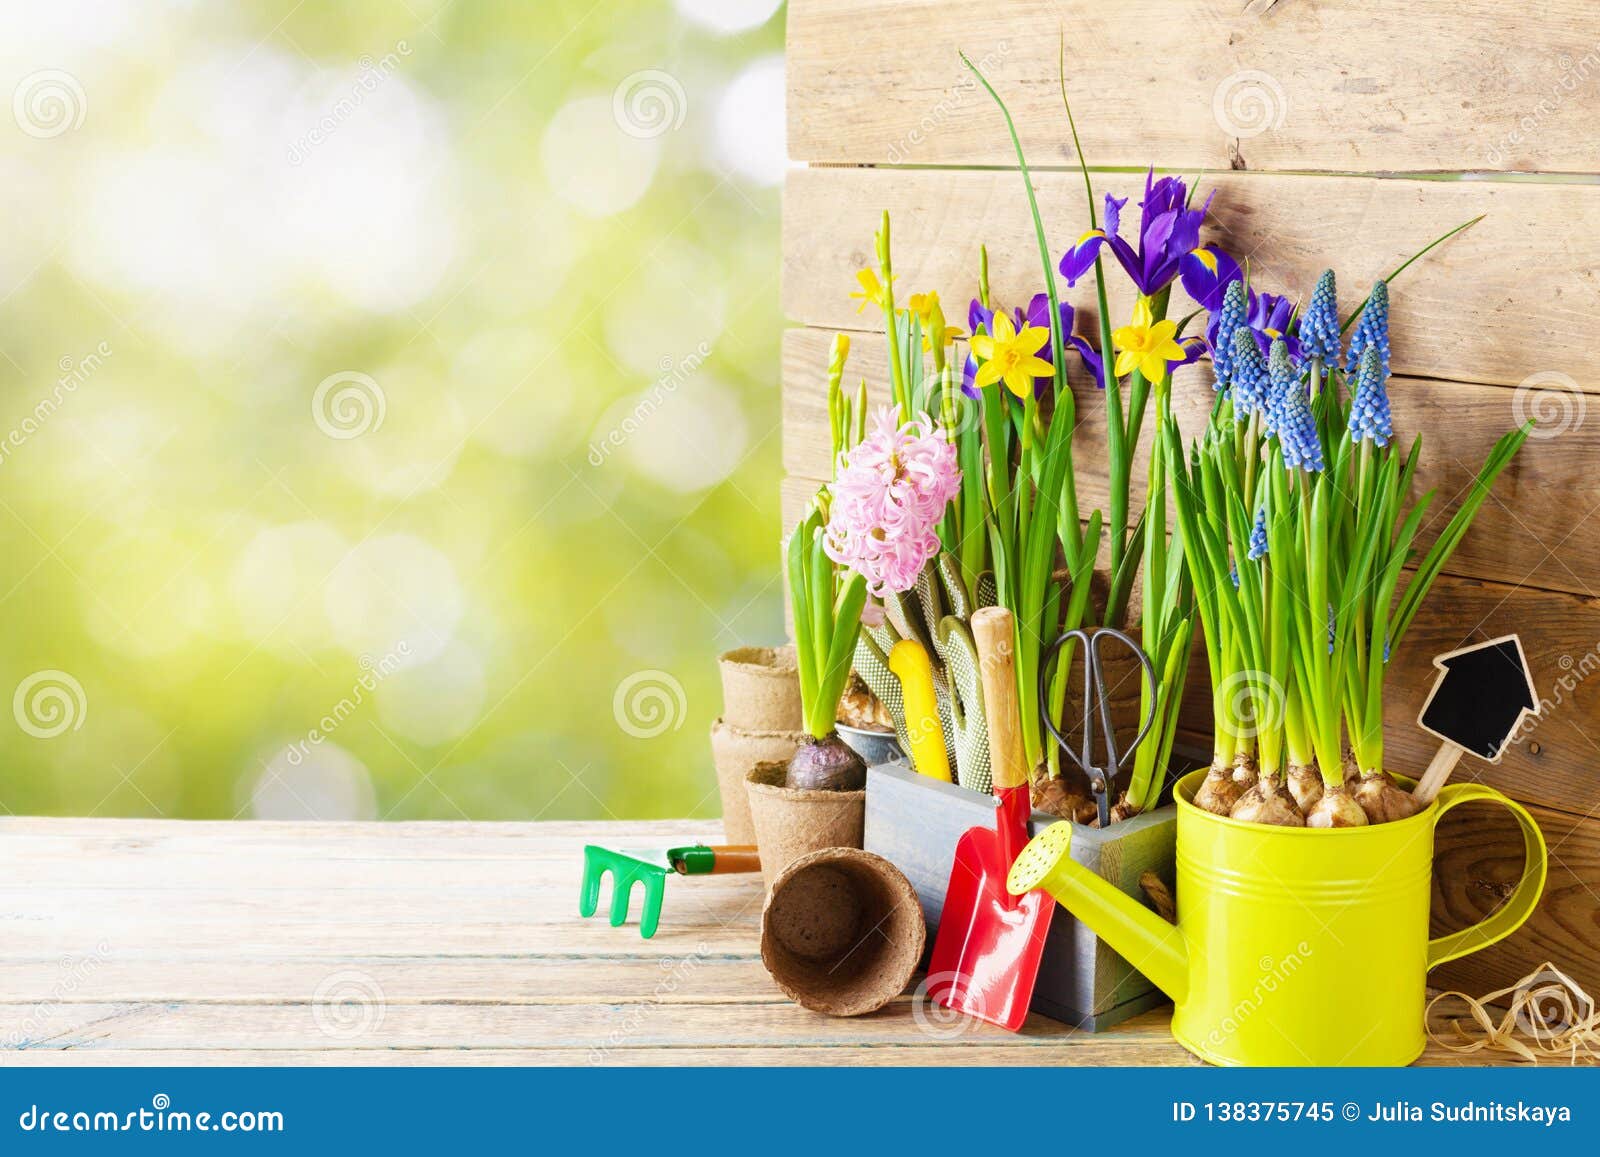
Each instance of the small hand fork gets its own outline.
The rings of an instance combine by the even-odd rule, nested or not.
[[[613,928],[626,922],[634,884],[641,882],[644,886],[644,902],[640,923],[641,937],[650,939],[657,929],[667,873],[700,875],[758,871],[760,866],[754,846],[689,846],[658,850],[633,850],[625,852],[587,844],[584,849],[584,868],[580,896],[580,916],[591,917],[597,912],[602,878],[608,870],[612,875],[612,891],[609,921]]]

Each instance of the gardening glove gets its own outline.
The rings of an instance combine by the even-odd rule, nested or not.
[[[958,780],[963,787],[988,795],[993,787],[987,721],[982,691],[981,666],[970,625],[971,613],[980,606],[994,605],[997,600],[991,575],[979,575],[977,597],[969,596],[953,559],[944,554],[940,560],[940,571],[949,600],[949,612],[940,620],[934,643],[950,698],[951,729],[957,753]]]
[[[911,750],[906,728],[904,699],[898,678],[890,670],[888,657],[895,644],[905,638],[921,643],[932,661],[936,699],[946,750],[961,785],[986,793],[990,790],[988,745],[975,648],[967,622],[976,602],[968,593],[953,557],[942,553],[933,565],[925,568],[912,592],[885,597],[883,621],[863,629],[854,659],[857,672],[890,713],[902,748]],[[980,580],[980,589],[994,602],[992,579]]]

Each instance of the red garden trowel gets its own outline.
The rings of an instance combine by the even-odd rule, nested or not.
[[[1016,1032],[1026,1017],[1055,902],[1037,889],[1017,898],[1008,894],[1006,874],[1028,839],[1028,820],[1031,812],[1029,776],[1021,740],[1013,654],[1013,618],[1008,609],[993,607],[976,610],[970,618],[980,662],[997,807],[995,829],[970,827],[959,839],[929,968],[929,996],[936,1002]]]

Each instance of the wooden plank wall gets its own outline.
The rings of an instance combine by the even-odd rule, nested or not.
[[[1435,533],[1495,437],[1526,417],[1544,424],[1500,482],[1395,661],[1388,735],[1393,767],[1417,771],[1431,746],[1411,726],[1432,678],[1431,655],[1511,630],[1522,634],[1548,715],[1493,768],[1467,760],[1457,776],[1474,776],[1537,808],[1551,848],[1551,881],[1539,914],[1511,941],[1441,970],[1434,981],[1480,990],[1514,979],[1548,958],[1600,989],[1600,612],[1600,361],[1591,353],[1600,324],[1600,158],[1591,145],[1600,106],[1600,18],[1584,0],[1556,0],[1510,12],[1495,0],[1425,0],[1389,8],[1350,0],[1017,0],[983,9],[942,0],[790,0],[788,35],[788,176],[784,213],[784,310],[796,324],[783,346],[784,520],[791,522],[828,467],[823,378],[831,332],[854,331],[852,366],[878,398],[886,393],[881,319],[855,312],[853,270],[869,264],[879,213],[891,211],[900,292],[937,288],[954,320],[975,290],[979,243],[987,244],[995,298],[1017,304],[1043,287],[1024,189],[999,112],[958,61],[964,49],[1008,100],[1035,172],[1035,187],[1056,256],[1085,228],[1086,206],[1059,100],[1057,40],[1065,32],[1069,89],[1099,192],[1131,197],[1135,216],[1145,166],[1184,174],[1217,191],[1209,237],[1249,263],[1257,285],[1302,296],[1325,265],[1338,269],[1345,306],[1431,237],[1482,213],[1484,221],[1407,271],[1394,287],[1392,395],[1398,432],[1425,436],[1420,488],[1435,488]],[[1442,825],[1434,923],[1442,931],[1491,911],[1520,869],[1515,830],[1504,817],[1476,807]],[[1093,386],[1081,380],[1075,456],[1085,510],[1105,498],[1103,423]],[[1195,431],[1209,401],[1208,372],[1195,367],[1175,383],[1180,421]],[[1185,736],[1208,746],[1203,680],[1184,713]],[[1085,317],[1093,290],[1062,290]],[[1128,312],[1120,278],[1112,317]]]

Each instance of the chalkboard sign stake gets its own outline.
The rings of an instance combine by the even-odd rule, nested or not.
[[[1440,745],[1412,793],[1418,801],[1425,806],[1433,801],[1452,773],[1461,756],[1465,754],[1465,750],[1453,743],[1447,741]]]
[[[1511,634],[1437,656],[1433,664],[1441,671],[1419,715],[1418,726],[1443,741],[1412,793],[1424,806],[1432,802],[1449,778],[1461,756],[1468,752],[1490,763],[1497,763],[1527,715],[1540,713],[1540,704],[1519,636]]]

